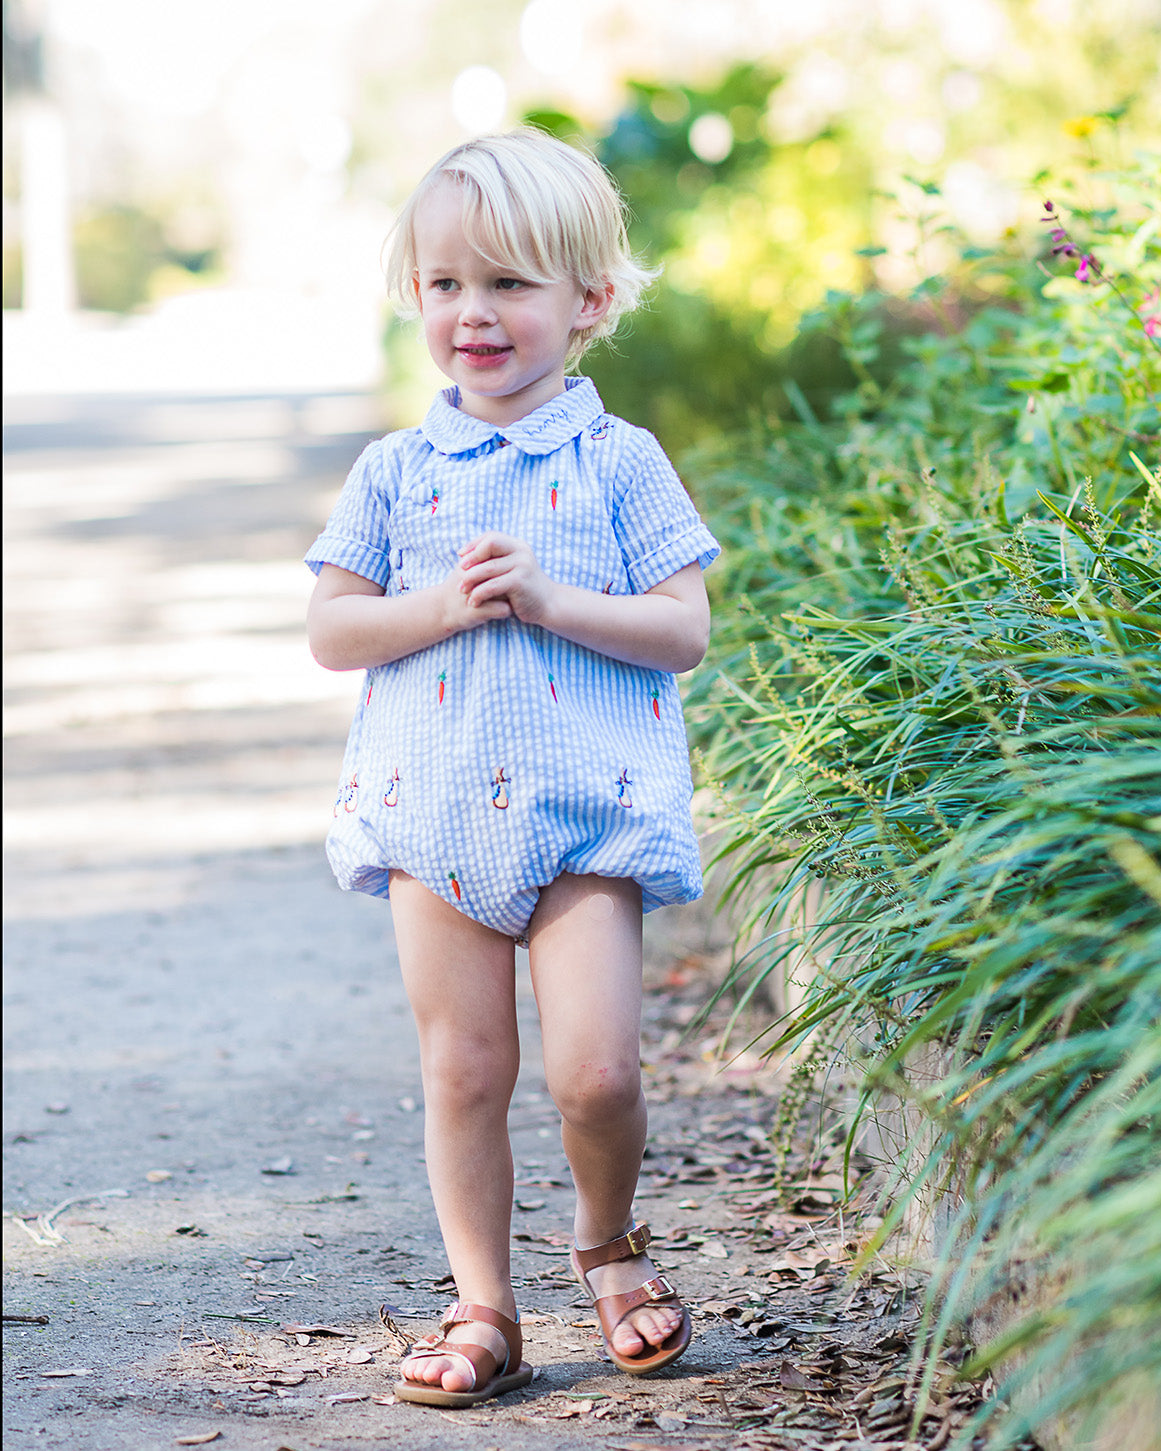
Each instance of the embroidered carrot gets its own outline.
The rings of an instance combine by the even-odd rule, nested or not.
[[[550,490],[550,500],[551,508],[555,511],[557,506],[558,492],[558,481],[553,481]]]
[[[369,681],[368,686],[365,704],[369,705],[372,695],[373,685],[373,681]]]
[[[558,701],[557,693],[555,689],[554,678],[551,672],[548,675],[548,684],[554,702]]]
[[[462,900],[461,893],[461,889],[454,871],[448,873],[451,883],[453,892],[457,901]]]
[[[659,693],[658,689],[652,689],[652,700],[651,704],[653,713],[656,719],[660,721]]]
[[[431,498],[431,514],[434,515],[438,506],[440,497],[438,489],[433,487]]]
[[[442,671],[438,678],[438,693],[437,704],[443,704],[445,693],[446,671]]]

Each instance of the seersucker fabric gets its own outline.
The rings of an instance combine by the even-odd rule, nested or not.
[[[540,889],[564,872],[634,878],[641,887],[644,910],[696,899],[703,891],[699,855],[690,813],[691,785],[687,742],[676,679],[669,673],[626,664],[511,618],[487,623],[367,673],[345,751],[327,853],[340,887],[386,897],[390,868],[399,868],[479,922],[518,939],[525,935]],[[356,462],[322,533],[305,557],[316,574],[325,562],[372,580],[392,596],[437,584],[457,565],[459,548],[491,529],[524,539],[550,578],[607,594],[643,593],[695,560],[704,568],[720,551],[653,435],[606,412],[592,381],[573,377],[564,392],[512,425],[496,426],[460,411],[454,387],[438,395],[422,424],[370,443]]]

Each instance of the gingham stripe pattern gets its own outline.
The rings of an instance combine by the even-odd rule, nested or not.
[[[691,817],[688,751],[676,682],[672,674],[626,665],[515,620],[494,621],[368,673],[348,741],[327,851],[340,886],[386,896],[388,868],[399,867],[477,920],[513,937],[524,934],[540,889],[563,871],[635,878],[647,909],[697,898],[703,887]],[[375,581],[392,594],[437,583],[455,566],[458,548],[485,531],[498,530],[527,540],[548,575],[596,591],[644,592],[692,561],[706,566],[720,552],[653,435],[606,414],[591,381],[571,378],[565,393],[502,430],[459,411],[454,388],[438,396],[422,425],[371,443],[356,462],[324,531],[305,557],[315,571],[328,562]]]

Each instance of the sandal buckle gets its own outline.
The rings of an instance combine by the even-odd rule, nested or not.
[[[626,1235],[625,1239],[633,1257],[644,1254],[652,1236],[647,1225],[633,1227]]]
[[[657,1276],[646,1284],[644,1288],[649,1290],[653,1299],[662,1299],[675,1296],[676,1292],[675,1288],[666,1276],[662,1274]]]

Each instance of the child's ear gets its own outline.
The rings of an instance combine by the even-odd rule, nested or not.
[[[411,275],[410,284],[414,297],[414,301],[417,308],[422,312],[422,300],[418,270],[414,270]]]
[[[584,289],[576,327],[579,330],[586,330],[596,325],[606,316],[612,304],[615,290],[612,282],[605,282],[602,286]]]

